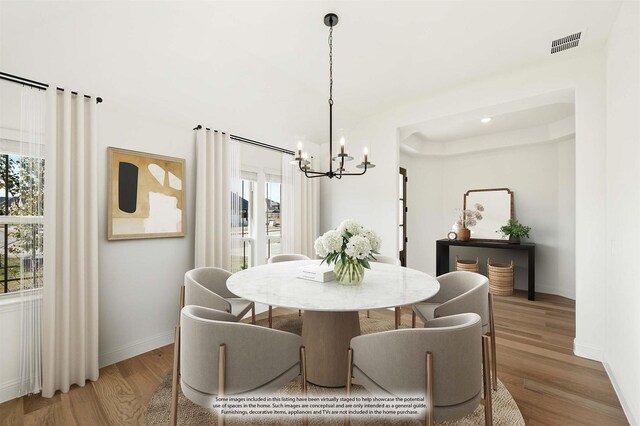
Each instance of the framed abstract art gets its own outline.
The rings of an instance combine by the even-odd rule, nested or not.
[[[185,180],[184,159],[109,147],[108,152],[108,240],[174,237],[181,237],[185,235]]]

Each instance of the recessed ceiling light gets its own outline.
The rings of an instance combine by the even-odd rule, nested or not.
[[[492,118],[490,117],[485,117],[480,120],[482,122],[480,123],[485,123],[485,124],[490,122],[491,120],[492,122]]]

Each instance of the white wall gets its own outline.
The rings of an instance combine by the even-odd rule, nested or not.
[[[401,153],[400,158],[400,166],[406,168],[408,180],[407,185],[407,247],[407,267],[414,268],[435,276],[435,240],[445,238],[450,230],[454,220],[450,221],[444,211],[443,202],[443,192],[449,190],[446,185],[449,174],[445,169],[441,158],[428,156],[413,156]],[[446,213],[454,213],[453,209]]]
[[[99,255],[100,320],[99,353],[102,366],[136,355],[173,341],[173,328],[178,318],[178,293],[185,271],[193,267],[195,170],[194,127],[200,123],[246,137],[294,149],[296,141],[294,135],[306,130],[309,138],[323,125],[316,118],[317,113],[326,113],[325,104],[317,101],[315,89],[309,89],[304,81],[292,79],[277,68],[238,47],[236,40],[253,37],[230,20],[211,25],[211,15],[193,15],[193,9],[169,5],[165,9],[146,2],[104,2],[100,3],[52,2],[33,4],[26,2],[0,2],[0,70],[73,90],[103,96],[104,102],[98,106],[99,126],[99,218],[100,232]],[[184,238],[120,241],[106,241],[106,146],[112,146],[178,157],[186,159],[186,183],[187,233]],[[19,376],[15,367],[19,348],[12,344],[7,349],[3,344],[3,360],[0,364],[0,385],[14,381]],[[221,25],[230,27],[229,37],[202,37]],[[183,20],[195,23],[187,33],[174,31]],[[5,328],[16,319],[5,318],[0,308],[0,320]],[[272,108],[264,108],[264,98],[271,100]],[[173,22],[175,26],[158,26],[158,22]]]
[[[397,230],[399,225],[398,212],[398,178],[399,166],[396,128],[384,122],[377,123],[373,120],[350,131],[347,150],[356,159],[346,165],[347,170],[359,172],[354,166],[360,162],[363,147],[367,146],[370,150],[369,160],[377,166],[367,171],[364,176],[347,176],[339,180],[322,178],[320,189],[320,233],[335,228],[345,219],[352,219],[358,221],[364,226],[377,232],[382,240],[381,255],[398,257],[398,243]],[[320,168],[328,171],[328,144],[320,146]],[[337,151],[334,143],[334,156]]]
[[[0,337],[3,349],[2,363],[0,363],[0,403],[15,398],[19,396],[20,380],[20,360],[19,355],[21,340],[21,306],[19,302],[0,299]]]
[[[99,122],[99,219],[100,238],[99,247],[99,286],[100,290],[99,343],[100,366],[108,365],[169,343],[173,341],[173,328],[177,322],[179,289],[183,282],[184,272],[193,267],[195,188],[195,139],[193,130],[166,124],[161,118],[151,119],[119,108],[110,100],[106,100],[98,106]],[[186,160],[185,167],[187,230],[185,237],[135,240],[107,241],[106,203],[107,185],[107,146],[111,146],[183,158]]]
[[[446,237],[456,219],[462,204],[463,195],[468,189],[507,187],[514,192],[515,214],[518,220],[532,228],[531,238],[536,244],[536,291],[575,298],[574,230],[575,214],[575,170],[574,139],[564,140],[441,157],[412,157],[401,154],[401,165],[407,167],[409,208],[408,217],[408,266],[435,275],[435,240]],[[519,289],[527,290],[527,255],[513,251],[452,248],[450,261],[454,262],[456,253],[465,259],[479,256],[482,270],[488,256],[494,260],[507,262],[513,259],[516,264],[515,286]],[[518,140],[517,132],[509,132]]]
[[[551,56],[547,60],[486,79],[476,81],[420,99],[406,105],[399,105],[354,124],[357,128],[349,130],[352,140],[372,146],[373,161],[380,166],[363,177],[336,182],[323,182],[323,192],[321,217],[323,230],[332,226],[346,216],[361,220],[382,234],[384,252],[395,253],[397,248],[395,233],[398,217],[396,205],[397,192],[396,177],[398,165],[398,128],[440,117],[444,117],[489,106],[502,104],[551,92],[569,89],[575,90],[576,141],[575,146],[576,170],[576,215],[575,219],[576,233],[576,329],[575,352],[581,356],[601,360],[604,346],[603,302],[606,292],[604,268],[593,265],[601,265],[605,256],[605,207],[602,201],[605,197],[605,106],[605,61],[603,49],[585,50],[579,48]]]
[[[640,95],[640,31],[639,2],[624,2],[611,33],[607,48],[607,181],[607,195],[606,199],[607,213],[606,273],[607,277],[606,312],[604,319],[606,341],[604,362],[619,396],[630,424],[640,424],[640,328],[640,310],[637,305],[640,298],[640,251],[637,246],[640,239],[640,228],[635,217],[640,210]]]

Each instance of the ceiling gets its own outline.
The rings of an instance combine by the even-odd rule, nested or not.
[[[488,123],[483,123],[477,118],[466,118],[459,120],[452,119],[433,122],[427,125],[423,133],[424,139],[428,141],[443,142],[468,138],[529,128],[553,123],[574,115],[575,107],[573,103],[556,103],[523,110],[514,111],[491,117],[493,119]]]
[[[328,64],[327,29],[321,20],[326,12],[336,12],[341,20],[334,32],[334,127],[348,128],[363,117],[448,88],[542,60],[554,60],[549,54],[550,40],[587,29],[579,50],[604,44],[620,5],[620,1],[330,1],[118,2],[4,1],[0,2],[0,70],[43,81],[51,81],[99,94],[110,101],[147,115],[163,117],[180,125],[212,123],[244,136],[276,143],[304,136],[310,141],[323,142],[327,131]]]
[[[403,139],[409,136],[416,135],[425,143],[433,142],[437,143],[461,140],[475,137],[507,132],[552,124],[575,114],[575,106],[572,91],[564,91],[556,96],[543,96],[550,103],[539,104],[540,97],[529,98],[528,105],[520,100],[517,105],[507,104],[430,120],[401,129],[401,135]],[[487,123],[480,122],[483,117],[491,117],[491,121]]]

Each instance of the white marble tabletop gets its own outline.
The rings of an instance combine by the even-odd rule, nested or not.
[[[258,266],[235,273],[227,281],[227,288],[235,294],[249,300],[274,306],[316,311],[327,311],[340,312],[384,308],[411,304],[430,298],[439,291],[439,283],[434,277],[419,271],[393,265],[371,262],[372,269],[365,269],[364,281],[359,286],[343,286],[334,281],[322,283],[297,278],[301,266],[320,263],[316,260],[302,261],[283,262]]]

